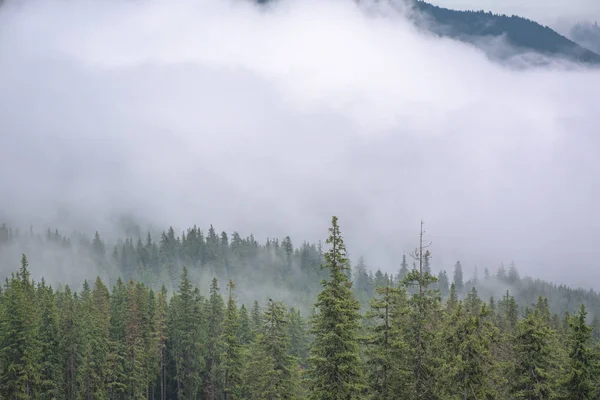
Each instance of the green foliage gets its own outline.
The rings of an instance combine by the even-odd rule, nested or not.
[[[263,319],[264,323],[257,335],[256,341],[250,347],[250,354],[244,375],[246,393],[248,399],[299,399],[300,388],[297,362],[295,358],[289,354],[289,337],[287,333],[289,322],[286,317],[286,311],[283,303],[270,300],[267,308],[264,312]]]
[[[598,399],[600,380],[598,349],[600,323],[596,316],[587,322],[587,304],[597,309],[594,291],[578,291],[521,278],[513,263],[493,276],[487,273],[480,283],[474,278],[464,282],[464,291],[459,293],[454,282],[448,287],[446,274],[440,272],[438,281],[430,272],[431,253],[422,246],[414,253],[415,267],[411,272],[404,256],[396,276],[378,270],[370,273],[361,259],[353,276],[360,285],[351,283],[350,264],[337,222],[333,217],[325,254],[319,246],[304,245],[294,250],[290,239],[270,239],[264,247],[235,233],[230,237],[211,229],[206,237],[195,227],[178,238],[172,228],[163,234],[159,243],[126,240],[114,257],[129,266],[132,257],[147,272],[157,268],[168,275],[181,272],[178,288],[173,294],[164,285],[157,293],[142,281],[116,279],[110,291],[100,277],[75,292],[67,286],[57,291],[44,282],[33,283],[25,255],[18,272],[9,277],[0,291],[0,399],[21,399],[179,400],[190,399],[417,399]],[[291,308],[278,301],[238,303],[235,285],[229,280],[225,303],[215,276],[205,298],[192,282],[186,264],[194,269],[194,276],[206,267],[217,276],[269,273],[280,267],[277,280],[281,286],[297,269],[306,277],[297,281],[302,296],[289,295]],[[324,280],[309,322],[307,305],[310,281],[325,276],[314,267],[323,260],[330,279]],[[100,260],[106,245],[97,234],[90,244]],[[70,242],[55,232],[47,232],[47,239],[65,246]],[[490,294],[489,287],[508,284],[512,291]],[[260,259],[268,266],[253,272],[251,258]],[[252,281],[245,281],[239,293],[253,291]],[[370,306],[362,319],[359,298]],[[446,286],[448,293],[443,307],[440,294]],[[573,315],[573,306],[579,300],[580,310]]]
[[[38,336],[40,325],[40,315],[36,297],[34,284],[30,279],[27,258],[23,255],[19,272],[8,280],[2,295],[2,306],[0,310],[0,394],[6,399],[35,399],[40,393],[40,381],[42,377],[39,362],[43,350]]]
[[[315,337],[310,352],[309,360],[312,366],[310,374],[311,400],[344,400],[358,398],[363,388],[361,367],[359,352],[360,305],[354,297],[351,289],[352,285],[345,272],[348,268],[348,260],[346,256],[346,249],[337,222],[337,217],[333,217],[329,236],[326,243],[331,245],[331,249],[325,254],[326,266],[330,272],[330,279],[322,282],[324,290],[319,294],[315,306],[318,312],[312,320],[312,333]]]
[[[445,359],[441,369],[443,378],[441,387],[442,398],[479,399],[496,399],[498,395],[495,390],[494,378],[497,374],[496,370],[498,366],[493,356],[493,345],[498,339],[498,330],[489,318],[490,310],[485,304],[476,312],[460,302],[448,317],[441,334]]]
[[[534,313],[530,313],[526,318],[518,322],[514,339],[515,357],[511,378],[511,391],[515,398],[537,400],[557,398],[557,389],[560,373],[559,357],[557,353],[559,346],[557,335],[545,322]]]
[[[403,333],[408,312],[406,301],[405,289],[391,287],[388,279],[387,286],[375,288],[378,296],[371,300],[371,311],[365,315],[368,321],[366,341],[366,364],[367,380],[369,388],[368,397],[374,399],[394,399],[399,397],[404,398],[410,396],[411,368],[405,361],[409,353]]]
[[[598,375],[600,371],[598,364],[598,356],[593,350],[591,343],[592,338],[591,334],[592,330],[586,323],[587,314],[584,305],[582,305],[579,312],[576,316],[571,317],[568,345],[569,353],[569,363],[567,371],[567,377],[564,386],[567,399],[580,400],[596,399],[598,392]]]
[[[174,366],[174,375],[172,379],[177,399],[188,400],[196,398],[201,387],[202,377],[201,373],[204,369],[204,346],[206,342],[205,323],[203,300],[193,288],[188,276],[187,269],[184,269],[182,275],[178,293],[174,295],[170,303],[167,327],[167,336],[169,340],[169,354]]]
[[[242,347],[239,334],[240,326],[240,318],[233,292],[235,286],[233,281],[229,281],[228,286],[229,294],[222,336],[222,345],[223,351],[222,358],[223,380],[223,391],[225,400],[229,399],[234,400],[242,398],[242,370],[243,366],[242,353]]]

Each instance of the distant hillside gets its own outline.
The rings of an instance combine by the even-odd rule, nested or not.
[[[585,23],[579,23],[574,26],[569,33],[569,38],[580,45],[600,54],[600,26],[597,21],[593,23],[587,22]]]
[[[493,59],[508,59],[515,56],[530,54],[537,54],[541,56],[556,58],[600,66],[600,55],[585,48],[548,27],[531,20],[516,16],[499,15],[483,11],[460,11],[439,7],[420,0],[405,0],[413,2],[414,10],[418,11],[413,16],[416,24],[438,35],[451,38],[472,44],[483,49]],[[261,4],[273,2],[278,0],[254,0]],[[503,38],[508,46],[503,46],[499,43],[493,44]],[[542,64],[545,60],[539,60]]]
[[[543,55],[591,64],[600,65],[600,56],[559,34],[547,26],[543,26],[534,21],[516,16],[497,15],[490,12],[478,11],[459,11],[438,7],[423,1],[415,1],[415,9],[430,18],[416,21],[438,35],[453,38],[480,46],[483,40],[503,37],[515,50],[510,54],[500,54],[496,53],[491,55],[502,58],[531,52]]]

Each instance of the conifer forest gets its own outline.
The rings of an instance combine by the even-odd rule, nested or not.
[[[414,251],[399,261],[396,274],[369,271],[363,259],[350,262],[337,218],[333,216],[325,243],[294,245],[289,237],[258,244],[252,236],[217,234],[212,225],[206,235],[196,226],[177,236],[170,228],[156,241],[151,237],[121,240],[110,249],[97,232],[92,239],[64,237],[58,232],[24,234],[3,225],[0,231],[0,251],[15,242],[86,250],[100,269],[111,273],[112,279],[85,280],[77,289],[33,279],[26,253],[0,290],[0,399],[139,399],[156,400],[312,399],[317,400],[384,399],[597,399],[600,395],[600,297],[593,291],[576,290],[520,276],[514,264],[467,279],[458,261],[450,273],[432,274],[430,264],[435,248],[424,241],[422,227]],[[262,281],[272,287],[250,297],[251,288]],[[198,286],[199,278],[211,275],[206,288]]]
[[[600,400],[600,0],[0,0],[0,400]]]

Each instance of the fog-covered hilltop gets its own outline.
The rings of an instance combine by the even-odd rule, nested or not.
[[[408,0],[404,2],[392,3],[394,7],[401,3],[402,12],[406,12],[418,26],[437,35],[462,41],[476,46],[480,48],[493,59],[504,61],[514,59],[518,57],[527,56],[526,65],[547,64],[547,57],[592,65],[600,65],[600,50],[594,46],[590,47],[585,45],[588,41],[580,42],[574,38],[579,36],[575,35],[572,40],[564,36],[547,26],[542,25],[535,21],[515,15],[510,16],[479,10],[468,11],[451,9],[437,6],[423,0]],[[268,4],[278,0],[257,0],[257,3]],[[362,2],[368,4],[369,0]]]
[[[549,27],[516,15],[509,16],[495,14],[481,10],[477,11],[461,11],[448,9],[436,6],[423,1],[415,1],[415,9],[431,18],[423,24],[436,34],[468,42],[481,47],[493,57],[503,59],[531,53],[594,65],[600,65],[600,56],[591,48],[582,47],[579,43],[561,35]],[[495,47],[492,39],[503,39],[505,43],[497,43]]]

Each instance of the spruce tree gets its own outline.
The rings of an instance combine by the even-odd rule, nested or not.
[[[62,390],[63,373],[62,362],[60,355],[60,334],[59,315],[56,303],[56,295],[51,287],[45,285],[42,280],[42,285],[37,288],[40,305],[41,320],[39,334],[41,350],[39,363],[41,372],[40,387],[40,399],[55,399],[63,397]]]
[[[158,356],[158,376],[159,400],[167,400],[167,364],[168,360],[167,347],[167,328],[168,330],[167,321],[168,306],[167,299],[167,291],[165,286],[163,285],[157,297],[157,307],[154,319],[154,337],[156,349]]]
[[[246,345],[250,343],[253,337],[252,333],[251,322],[246,305],[242,304],[239,311],[239,327],[238,332],[239,340],[242,345]]]
[[[292,307],[289,312],[288,317],[289,322],[288,327],[288,335],[290,339],[289,354],[297,358],[301,365],[304,365],[308,357],[308,334],[305,320],[302,316],[299,309]]]
[[[570,329],[568,341],[569,347],[569,363],[564,387],[566,394],[566,398],[570,400],[588,400],[597,398],[598,390],[598,374],[600,371],[598,367],[598,356],[594,352],[591,346],[591,328],[586,324],[587,313],[582,303],[578,314],[572,317],[570,321]]]
[[[217,399],[222,391],[222,379],[221,356],[222,352],[221,345],[221,336],[223,328],[224,316],[224,302],[220,292],[217,279],[213,278],[210,288],[210,297],[207,306],[207,327],[208,331],[205,364],[206,368],[204,376],[204,392],[206,400],[213,400]]]
[[[493,345],[498,339],[498,331],[489,317],[489,308],[484,303],[479,311],[474,312],[460,302],[448,317],[441,332],[444,347],[445,359],[441,371],[443,378],[440,386],[441,398],[458,398],[466,400],[474,400],[498,398],[498,393],[496,393],[494,379],[497,373],[497,366],[493,354]]]
[[[39,396],[39,387],[41,376],[39,364],[42,349],[38,336],[40,321],[39,308],[36,300],[34,283],[30,280],[27,257],[23,253],[19,272],[8,280],[2,296],[2,303],[0,309],[0,396],[7,399],[33,399]]]
[[[440,354],[436,346],[435,336],[438,328],[441,298],[438,290],[430,289],[430,285],[437,283],[437,278],[423,270],[425,250],[428,245],[423,245],[423,222],[421,222],[419,246],[412,255],[418,264],[418,269],[414,268],[405,278],[402,284],[409,290],[412,288],[416,289],[408,300],[408,317],[405,332],[405,339],[409,350],[408,359],[412,367],[412,389],[409,398],[428,399],[434,397],[437,376],[435,372]]]
[[[411,370],[409,365],[405,362],[408,351],[402,332],[408,312],[406,305],[406,296],[404,288],[393,288],[388,281],[387,286],[375,288],[378,296],[371,300],[371,311],[365,315],[369,321],[366,342],[366,370],[368,375],[367,380],[369,388],[368,398],[384,400],[388,399],[405,398],[410,395]]]
[[[205,322],[200,298],[193,288],[185,267],[182,274],[178,292],[171,300],[169,309],[168,330],[168,337],[171,344],[169,348],[170,357],[173,361],[175,369],[173,378],[177,400],[192,400],[198,398],[198,392],[201,386],[201,373],[203,369],[203,348],[205,344]]]
[[[266,350],[266,354],[273,359],[275,368],[270,373],[270,379],[272,387],[278,398],[288,399],[297,398],[298,386],[298,372],[297,359],[289,354],[290,351],[289,322],[286,309],[283,303],[278,301],[274,301],[270,299],[267,308],[264,313],[264,327],[262,335],[258,338],[258,343]]]
[[[314,341],[310,351],[309,360],[312,366],[309,383],[311,388],[310,399],[317,400],[345,400],[359,398],[363,388],[359,351],[360,305],[352,293],[352,285],[345,272],[348,268],[348,261],[345,247],[338,224],[338,219],[334,216],[329,230],[330,235],[326,242],[332,248],[325,254],[326,266],[330,272],[330,280],[322,282],[323,290],[319,295],[315,306],[318,312],[313,318],[311,331],[314,336]]]
[[[462,294],[464,289],[463,271],[462,268],[460,261],[457,261],[454,267],[454,276],[453,280],[456,290],[459,294]]]
[[[540,400],[554,398],[557,394],[557,384],[560,371],[556,352],[559,346],[558,340],[555,332],[548,326],[534,313],[530,313],[526,318],[518,322],[514,339],[515,352],[516,356],[513,362],[512,375],[510,381],[512,395],[517,399]]]
[[[224,325],[223,324],[222,343],[223,351],[222,358],[223,380],[223,395],[224,400],[232,400],[241,399],[242,394],[241,390],[242,384],[241,379],[243,359],[242,358],[242,351],[239,334],[240,322],[239,314],[233,291],[235,287],[234,283],[230,280],[227,287],[229,292]]]
[[[107,367],[106,363],[108,352],[108,336],[103,313],[96,306],[92,292],[86,280],[81,293],[77,316],[77,320],[80,350],[82,359],[80,364],[77,369],[79,386],[80,398],[85,399],[103,399],[107,398],[105,383],[105,374]]]

